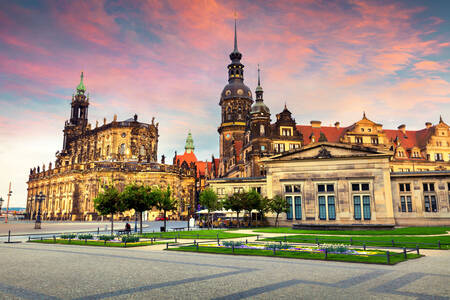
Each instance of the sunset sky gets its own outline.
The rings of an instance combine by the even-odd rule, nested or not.
[[[127,119],[137,113],[141,122],[151,122],[153,115],[159,124],[160,132],[158,159],[163,153],[171,161],[175,150],[182,153],[188,130],[192,131],[198,159],[210,160],[213,153],[218,158],[218,126],[220,121],[219,96],[227,81],[226,69],[233,46],[234,9],[237,13],[239,51],[243,54],[245,83],[254,91],[257,79],[257,63],[261,65],[264,100],[271,110],[273,119],[286,103],[298,123],[309,124],[310,120],[321,120],[324,126],[340,121],[342,126],[348,126],[361,118],[364,110],[370,120],[384,124],[384,128],[394,128],[403,123],[410,129],[422,129],[426,121],[437,123],[440,115],[450,124],[450,1],[312,1],[182,1],[0,1],[0,196],[6,199],[8,184],[12,180],[13,192],[11,206],[26,206],[26,183],[30,168],[55,160],[55,152],[62,149],[64,121],[69,118],[71,96],[79,82],[80,72],[84,71],[87,90],[90,95],[89,119],[92,125],[106,117],[109,123],[117,113],[119,120]]]

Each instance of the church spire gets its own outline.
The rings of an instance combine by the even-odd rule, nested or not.
[[[195,147],[194,148],[194,143],[191,132],[189,131],[187,139],[186,138],[185,151],[186,153],[190,153],[194,151]]]
[[[231,59],[233,64],[240,64],[240,61],[242,57],[242,55],[239,51],[238,49],[237,38],[237,19],[235,15],[234,37],[234,49],[233,51],[230,55],[230,59]]]
[[[86,89],[83,82],[83,78],[84,76],[83,72],[81,72],[80,81],[80,82],[76,89],[77,89],[78,94],[82,93],[84,94],[86,90]]]
[[[237,39],[237,23],[236,14],[235,17],[235,25],[234,30],[235,28],[234,33],[234,51],[232,52],[238,53],[239,51],[238,52]]]
[[[257,68],[258,74],[258,84],[255,91],[256,95],[256,99],[257,101],[260,100],[262,101],[263,97],[262,98],[263,92],[263,90],[261,86],[260,79],[260,72],[259,63],[258,66],[258,70]]]

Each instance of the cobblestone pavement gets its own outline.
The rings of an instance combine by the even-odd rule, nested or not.
[[[159,250],[147,251],[155,246],[125,249],[24,243],[16,244],[2,244],[0,246],[1,267],[0,272],[0,299],[101,299],[105,298],[120,299],[237,299],[241,298],[262,299],[290,299],[294,298],[313,299],[331,298],[339,299],[450,299],[450,251],[433,251],[437,254],[391,266],[262,257],[251,257],[171,252]]]

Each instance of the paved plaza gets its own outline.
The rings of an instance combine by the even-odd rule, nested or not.
[[[171,252],[161,250],[155,246],[126,249],[28,243],[10,244],[1,243],[0,248],[1,265],[0,272],[0,299],[157,299],[236,299],[241,298],[264,299],[290,299],[294,298],[313,299],[327,298],[342,299],[450,299],[450,251],[426,251],[427,257],[390,266],[262,257],[253,257]]]

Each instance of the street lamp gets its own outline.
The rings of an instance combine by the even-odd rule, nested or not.
[[[37,204],[38,202],[38,212],[35,224],[35,229],[41,229],[41,215],[40,217],[41,211],[41,202],[45,200],[45,196],[41,191],[40,193],[35,195],[35,200]]]
[[[11,185],[11,181],[9,184],[8,195],[7,193],[8,198],[7,203],[6,212],[5,223],[9,222],[8,221],[8,216],[9,204],[10,198],[12,194]]]
[[[188,210],[187,217],[188,221],[187,219],[188,223],[188,227],[187,225],[188,228],[188,232],[190,229],[190,215],[191,205],[188,205]]]

